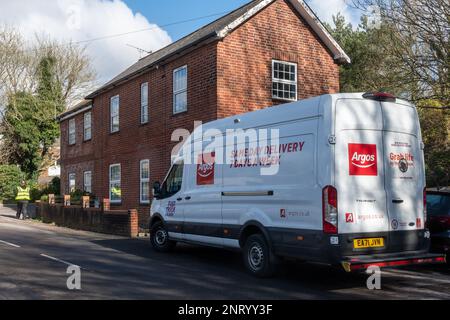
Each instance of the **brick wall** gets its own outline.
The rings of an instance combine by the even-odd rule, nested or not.
[[[218,44],[217,52],[218,64],[218,114],[219,118],[252,111],[286,102],[286,101],[272,99],[272,59],[295,63],[298,67],[298,99],[303,99],[324,94],[339,92],[339,66],[335,64],[332,56],[325,46],[312,30],[287,2],[278,0],[260,12],[233,32]]]
[[[171,150],[177,144],[171,142],[171,136],[174,129],[183,128],[192,131],[195,120],[207,122],[216,119],[216,49],[216,45],[212,43],[193,51],[186,55],[166,64],[99,96],[94,99],[94,126],[96,127],[95,156],[94,181],[94,194],[104,197],[108,197],[109,180],[109,165],[121,163],[122,179],[122,202],[119,206],[112,204],[113,208],[119,209],[138,208],[142,228],[148,225],[149,205],[140,204],[139,192],[140,188],[139,166],[141,160],[149,159],[151,172],[150,180],[152,185],[154,181],[161,181],[166,174],[170,163]],[[184,65],[188,65],[188,112],[180,114],[173,115],[173,99],[172,92],[173,70]],[[120,95],[120,132],[110,134],[110,121],[109,117],[110,99],[115,95]],[[149,124],[140,125],[140,87],[143,82],[149,82]]]
[[[65,207],[61,205],[50,205],[47,203],[40,203],[37,209],[37,215],[42,218],[43,223],[54,223],[58,226],[81,230],[117,235],[128,237],[136,237],[138,234],[138,215],[136,210],[123,211],[104,211],[94,208],[84,209],[78,206]]]
[[[84,113],[81,113],[74,116],[76,127],[76,144],[72,145],[68,145],[68,128],[69,122],[68,120],[62,121],[60,126],[61,134],[61,190],[62,194],[66,194],[69,192],[68,179],[69,174],[74,173],[76,174],[76,188],[83,191],[84,183],[84,172],[91,171],[95,176],[94,167],[95,160],[94,153],[96,137],[94,130],[97,128],[93,123],[92,128],[92,139],[88,141],[84,141]]]

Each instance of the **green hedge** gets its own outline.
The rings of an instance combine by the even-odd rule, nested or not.
[[[21,181],[24,177],[24,173],[17,166],[13,165],[0,165],[0,200],[4,201],[7,200],[14,200],[16,195],[17,190],[17,186],[20,186]]]

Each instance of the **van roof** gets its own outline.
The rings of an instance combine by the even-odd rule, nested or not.
[[[205,131],[211,129],[219,130],[223,132],[228,129],[237,128],[243,129],[250,128],[256,128],[267,123],[267,117],[279,119],[279,123],[283,122],[306,118],[319,116],[319,107],[322,101],[328,100],[331,103],[322,103],[325,107],[329,106],[331,108],[337,100],[344,99],[356,99],[367,100],[363,98],[363,93],[340,93],[338,94],[329,94],[275,106],[270,106],[263,109],[214,121],[204,124],[202,130]],[[416,107],[405,100],[397,99],[396,103],[406,105],[412,107]]]

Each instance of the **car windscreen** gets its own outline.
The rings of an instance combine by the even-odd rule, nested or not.
[[[427,197],[427,211],[429,215],[440,215],[438,216],[450,215],[450,195],[432,194],[428,194]]]

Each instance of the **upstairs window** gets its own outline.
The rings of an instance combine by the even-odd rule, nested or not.
[[[68,141],[69,145],[74,145],[76,142],[76,124],[75,119],[70,119],[69,122],[68,137]]]
[[[110,129],[111,133],[114,133],[119,131],[119,114],[120,104],[120,100],[119,96],[115,96],[111,98],[110,111],[110,123],[111,127]]]
[[[173,113],[176,114],[181,113],[187,111],[187,65],[182,67],[174,70],[173,73]]]
[[[149,168],[150,163],[149,160],[142,160],[140,163],[140,202],[143,204],[149,204],[150,202],[150,167]]]
[[[141,86],[141,124],[144,124],[149,122],[149,117],[148,98],[148,83],[143,83]]]
[[[278,99],[292,101],[297,101],[297,64],[293,63],[278,61],[273,59],[272,64],[272,95],[273,99]]]
[[[84,114],[84,141],[86,141],[91,140],[92,136],[92,116],[91,112],[88,112]]]

